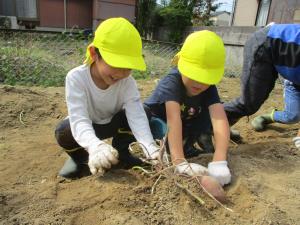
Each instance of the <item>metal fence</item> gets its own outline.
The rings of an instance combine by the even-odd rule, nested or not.
[[[55,86],[63,86],[65,77],[69,70],[79,65],[83,62],[87,45],[91,42],[92,37],[86,36],[82,33],[64,33],[42,32],[15,31],[13,30],[0,30],[0,83],[9,84]],[[172,58],[181,47],[171,43],[165,43],[145,40],[143,43],[143,52],[145,56],[145,60],[147,65],[147,72],[133,71],[133,76],[138,79],[141,78],[146,78],[164,75],[170,68],[170,62]]]

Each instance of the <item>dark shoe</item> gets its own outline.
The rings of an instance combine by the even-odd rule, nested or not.
[[[68,158],[70,159],[67,159],[64,165],[61,170],[60,170],[58,175],[62,177],[70,179],[73,178],[78,178],[84,176],[90,175],[91,174],[89,168],[87,164],[79,164],[75,162],[72,158]]]
[[[144,162],[139,158],[133,155],[129,150],[129,144],[135,141],[135,139],[133,135],[132,134],[124,133],[119,133],[113,138],[112,142],[112,146],[118,151],[119,157],[119,162],[114,168],[130,169],[131,168],[134,166],[143,166],[144,164]]]
[[[184,150],[184,154],[185,158],[190,158],[198,156],[200,154],[200,150],[196,148],[194,144],[195,144],[196,138],[192,136],[189,136],[185,139],[183,149]]]
[[[212,142],[212,138],[211,134],[205,133],[202,134],[198,136],[200,137],[198,137],[197,142],[199,146],[203,151],[203,153],[214,153],[215,149],[214,150],[214,146]]]
[[[121,155],[119,151],[119,163],[117,164],[117,168],[128,169],[130,169],[135,166],[145,166],[146,164],[139,158],[129,153],[128,154],[124,154],[124,152],[121,153]]]
[[[199,149],[197,149],[194,145],[188,144],[189,145],[185,145],[184,148],[184,154],[185,158],[190,158],[195,157],[199,155],[201,153]]]
[[[265,129],[267,125],[274,122],[273,119],[273,114],[274,111],[271,112],[273,113],[268,114],[266,114],[259,116],[255,117],[251,122],[251,124],[255,131],[261,131]]]

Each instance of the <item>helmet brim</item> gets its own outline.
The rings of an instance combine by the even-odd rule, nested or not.
[[[143,56],[139,56],[123,55],[113,53],[105,51],[105,50],[100,48],[100,53],[104,61],[109,65],[113,67],[120,68],[132,69],[136,70],[145,71],[146,69],[146,65]]]
[[[223,76],[224,72],[224,67],[216,68],[213,69],[209,68],[202,68],[197,66],[193,63],[184,60],[183,61],[181,57],[178,62],[178,69],[181,74],[197,82],[209,85],[213,85],[218,84],[221,80]]]

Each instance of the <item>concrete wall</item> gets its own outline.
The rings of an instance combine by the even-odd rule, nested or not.
[[[221,37],[222,37],[226,50],[226,67],[232,69],[240,69],[242,68],[243,60],[243,48],[246,41],[250,36],[252,34],[257,30],[260,28],[254,27],[225,27],[227,26],[221,27],[205,27],[201,26],[203,27],[192,27],[187,30],[187,34],[195,31],[202,30],[210,30],[215,32]]]
[[[232,69],[241,69],[243,62],[243,48],[246,41],[255,31],[259,29],[258,27],[251,27],[245,26],[241,27],[233,26],[235,27],[225,26],[195,26],[193,27],[189,27],[186,31],[182,31],[185,37],[190,33],[200,30],[210,30],[217,33],[218,35],[222,37],[226,50],[226,67]],[[168,32],[169,32],[167,27],[161,27],[155,31],[153,37],[155,40],[167,42],[168,40]]]

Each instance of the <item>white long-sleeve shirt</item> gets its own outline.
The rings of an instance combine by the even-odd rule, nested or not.
[[[99,124],[106,124],[110,122],[113,116],[121,110],[125,109],[126,116],[130,127],[137,141],[141,143],[145,146],[149,146],[153,142],[153,138],[149,126],[148,120],[140,100],[140,97],[135,80],[130,76],[120,80],[105,90],[98,88],[93,81],[90,72],[90,66],[82,65],[71,70],[66,77],[66,99],[71,130],[74,138],[80,146],[84,147],[88,151],[93,146],[98,145],[102,142],[95,134],[92,123]]]

